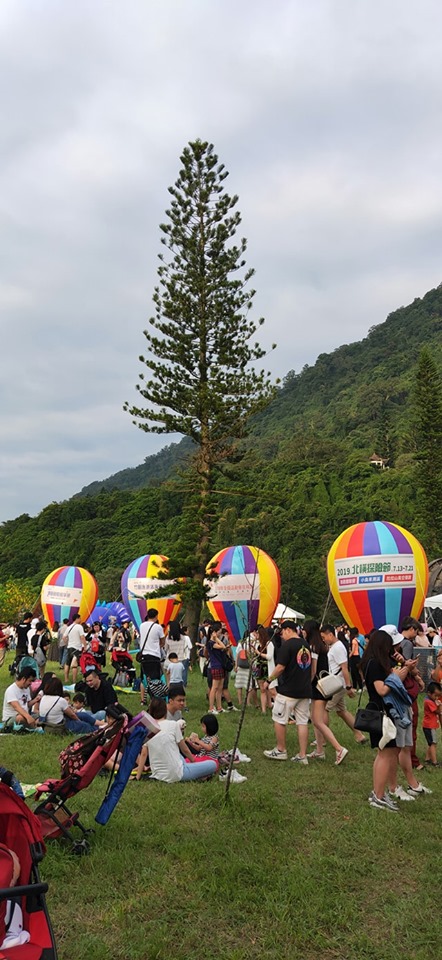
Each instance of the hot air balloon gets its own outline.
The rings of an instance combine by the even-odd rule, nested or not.
[[[227,547],[217,553],[211,560],[206,569],[208,576],[205,582],[210,588],[210,594],[207,605],[212,616],[226,624],[231,641],[235,645],[240,641],[246,631],[253,630],[260,624],[266,627],[270,624],[280,596],[280,576],[278,567],[270,556],[257,547],[245,545]],[[211,579],[214,573],[219,577],[215,580]]]
[[[387,623],[399,625],[405,616],[412,616],[418,619],[424,605],[428,582],[428,562],[421,544],[410,532],[395,524],[384,521],[360,522],[348,528],[336,539],[328,555],[327,564],[328,579],[333,598],[348,624],[357,627],[364,634]]]
[[[41,593],[41,602],[44,618],[53,626],[54,622],[62,622],[66,617],[70,620],[79,613],[84,623],[96,604],[98,593],[98,587],[95,579],[90,572],[81,567],[73,566],[62,566],[53,571],[44,581]]]
[[[98,600],[96,605],[93,610],[88,614],[88,623],[101,622],[105,627],[109,626],[109,620],[111,616],[120,624],[125,620],[129,620],[130,618],[123,604],[117,601],[113,602],[105,602]]]
[[[148,608],[157,608],[159,615],[159,622],[164,625],[177,617],[182,605],[181,599],[174,589],[169,596],[148,600],[145,596],[161,587],[175,582],[164,579],[158,579],[158,574],[167,572],[167,564],[168,558],[163,555],[152,554],[142,556],[131,562],[124,572],[121,581],[121,589],[123,602],[131,620],[135,623],[138,629],[145,618]]]

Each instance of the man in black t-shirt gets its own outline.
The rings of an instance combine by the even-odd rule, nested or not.
[[[286,741],[286,727],[291,715],[295,715],[299,742],[299,753],[290,759],[303,765],[308,765],[306,753],[308,741],[309,701],[312,695],[311,678],[311,655],[308,643],[299,637],[295,622],[287,620],[282,623],[281,631],[282,643],[277,655],[277,664],[266,682],[268,686],[274,679],[278,678],[278,691],[274,702],[272,714],[276,738],[276,748],[264,752],[266,757],[276,760],[287,760]]]
[[[105,719],[105,711],[106,707],[117,702],[117,695],[109,680],[103,679],[97,670],[92,669],[87,671],[85,678],[87,688],[85,692],[87,706],[96,720],[100,720]]]
[[[17,638],[16,651],[16,655],[17,659],[27,655],[28,651],[28,632],[30,629],[33,617],[32,612],[26,612],[23,616],[21,622],[16,627]]]

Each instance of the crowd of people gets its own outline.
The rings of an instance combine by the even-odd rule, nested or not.
[[[287,727],[296,726],[298,749],[290,760],[300,766],[326,759],[327,746],[334,752],[334,765],[341,766],[350,751],[341,741],[338,725],[329,726],[331,714],[350,730],[358,747],[370,742],[377,751],[373,767],[373,789],[368,799],[371,807],[397,813],[399,800],[409,802],[431,791],[418,777],[425,767],[437,766],[437,735],[442,713],[442,632],[408,617],[398,627],[389,623],[363,637],[356,628],[338,628],[307,619],[301,627],[291,619],[267,629],[261,626],[247,634],[234,650],[225,624],[207,620],[199,627],[195,651],[185,626],[175,620],[165,628],[158,621],[158,611],[149,610],[138,636],[129,622],[105,627],[100,623],[83,625],[79,617],[50,629],[28,611],[14,630],[0,629],[0,635],[15,646],[17,675],[4,694],[3,723],[63,728],[74,734],[86,733],[107,722],[107,709],[118,701],[118,693],[102,669],[109,650],[128,651],[132,643],[138,644],[140,701],[158,725],[154,736],[147,736],[136,765],[135,779],[148,775],[171,782],[224,774],[217,715],[240,709],[242,705],[271,713],[276,744],[263,752],[268,760],[287,761]],[[190,669],[197,660],[207,683],[207,709],[201,720],[201,731],[185,736],[183,712]],[[391,721],[387,738],[386,729],[362,730],[346,702],[367,693],[372,709]],[[435,662],[426,683],[419,669],[419,647],[436,650]],[[419,720],[419,695],[424,693],[422,724],[427,750],[422,763],[415,750]],[[76,690],[67,693],[58,674],[47,670],[48,651],[63,670],[66,687],[71,677]],[[81,682],[76,681],[83,654],[90,654]],[[333,677],[332,690],[324,689],[323,677]],[[237,701],[235,705],[229,685],[232,677]],[[24,659],[33,655],[32,666]],[[315,734],[309,747],[310,730]]]

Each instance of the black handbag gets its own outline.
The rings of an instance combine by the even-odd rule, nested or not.
[[[360,708],[356,711],[354,723],[354,729],[376,735],[382,736],[383,722],[383,713],[379,708],[377,704],[370,700],[364,708]]]

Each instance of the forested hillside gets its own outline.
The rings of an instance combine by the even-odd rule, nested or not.
[[[315,365],[287,375],[275,400],[254,423],[252,440],[244,450],[242,459],[218,478],[212,552],[232,543],[254,543],[270,553],[281,568],[284,600],[311,614],[321,615],[327,596],[325,557],[335,537],[348,525],[360,520],[387,519],[411,529],[431,551],[431,535],[420,515],[416,464],[421,440],[415,426],[414,387],[419,352],[425,345],[442,368],[442,290],[440,286],[409,306],[398,309],[362,341],[319,356]],[[117,595],[120,574],[129,561],[142,553],[163,552],[172,557],[177,543],[186,541],[186,507],[192,494],[185,477],[175,470],[191,448],[187,441],[169,447],[134,470],[125,470],[86,488],[72,500],[47,506],[35,519],[24,515],[0,527],[0,583],[10,577],[29,577],[38,585],[52,568],[69,562],[85,566],[96,575],[103,600]],[[381,470],[370,465],[369,458],[374,452],[387,459],[389,469]]]

